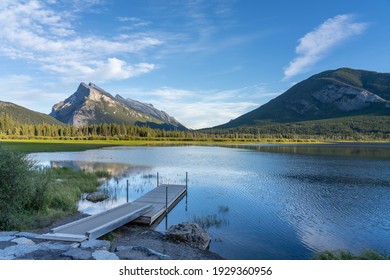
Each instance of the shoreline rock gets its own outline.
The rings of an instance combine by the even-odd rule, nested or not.
[[[74,242],[48,241],[49,240],[38,239],[39,233],[47,233],[49,229],[40,229],[35,232],[0,232],[0,259],[5,260],[21,259],[28,260],[79,260],[84,259],[93,260],[95,259],[126,260],[213,260],[223,259],[221,256],[206,249],[201,249],[205,245],[197,246],[188,242],[180,242],[169,240],[163,233],[155,231],[146,226],[142,226],[134,224],[128,224],[110,233],[108,237],[111,241],[105,240],[88,240],[80,243]],[[67,217],[51,226],[50,228],[73,221],[85,216],[83,213],[76,213],[75,215]],[[190,226],[186,228],[191,231],[198,227],[194,226]],[[192,237],[190,239],[199,240],[204,238]]]
[[[90,193],[86,196],[86,200],[87,200],[94,203],[103,201],[109,198],[109,195],[105,193],[99,192],[92,192],[94,193]]]
[[[201,228],[198,224],[194,223],[184,222],[177,225],[171,226],[165,234],[164,236],[166,239],[178,242],[183,242],[194,248],[198,248],[202,250],[207,250],[210,245],[211,239],[203,228]]]

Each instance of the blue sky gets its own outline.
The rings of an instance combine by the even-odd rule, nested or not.
[[[390,73],[390,0],[367,1],[351,0],[305,1],[219,0],[152,0],[41,0],[1,0],[0,5],[0,100],[13,102],[39,112],[49,113],[52,106],[75,92],[80,82],[93,82],[111,93],[149,103],[175,117],[190,128],[204,128],[224,123],[256,108],[282,93],[294,84],[321,71],[346,67]]]

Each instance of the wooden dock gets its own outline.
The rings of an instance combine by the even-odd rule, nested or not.
[[[144,224],[151,225],[157,220],[168,213],[187,193],[187,181],[185,185],[159,185],[136,200],[105,211],[101,213],[84,218],[53,229],[48,234],[44,234],[38,237],[43,239],[82,242],[87,239],[96,239],[132,221]]]

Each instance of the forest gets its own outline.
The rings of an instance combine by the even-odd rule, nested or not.
[[[0,113],[0,139],[32,139],[49,140],[53,139],[64,140],[165,140],[188,141],[254,141],[275,140],[278,142],[297,140],[306,140],[313,139],[321,141],[386,141],[390,140],[390,116],[362,116],[288,123],[259,123],[253,126],[233,128],[229,129],[210,129],[179,131],[180,130],[171,130],[153,129],[147,126],[140,126],[110,123],[94,124],[77,127],[71,125],[42,124],[24,124],[14,120],[8,113]]]

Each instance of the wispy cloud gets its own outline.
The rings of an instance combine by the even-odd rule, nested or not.
[[[284,79],[288,79],[294,76],[302,73],[306,71],[325,56],[332,48],[340,44],[350,37],[361,34],[367,27],[367,24],[363,22],[356,22],[354,16],[349,14],[343,14],[345,15],[340,15],[330,18],[312,31],[308,33],[299,40],[299,44],[296,48],[297,57],[291,61],[289,65],[284,70]]]
[[[141,61],[131,63],[125,60],[131,58],[138,60],[137,54],[144,52],[148,49],[162,44],[161,40],[146,34],[135,33],[126,36],[111,38],[101,37],[96,34],[82,35],[74,26],[74,18],[69,11],[53,9],[55,2],[33,1],[6,1],[0,5],[0,25],[2,29],[0,36],[0,54],[10,58],[32,62],[39,66],[42,70],[61,75],[65,79],[83,79],[97,81],[120,79],[125,79],[147,73],[157,68],[153,63]],[[89,6],[101,1],[89,0]]]
[[[8,75],[4,76],[0,76],[0,92],[4,93],[8,96],[0,96],[0,100],[14,103],[39,112],[49,113],[52,105],[67,97],[67,93],[61,92],[63,88],[57,84],[54,85],[46,84],[44,80],[38,80],[34,77],[26,75]],[[43,85],[44,89],[39,89],[36,85]]]

